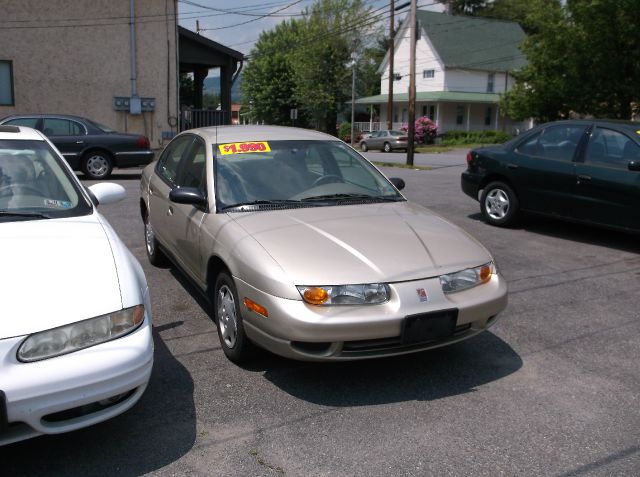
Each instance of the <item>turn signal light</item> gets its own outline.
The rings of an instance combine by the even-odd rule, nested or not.
[[[483,265],[480,269],[480,274],[479,272],[481,282],[483,282],[483,283],[487,281],[491,278],[492,274],[492,270],[490,266],[491,265]]]
[[[329,296],[328,292],[325,289],[317,287],[312,287],[304,291],[303,296],[305,301],[311,304],[318,305],[325,303],[328,300]]]
[[[268,313],[267,309],[251,300],[250,299],[245,297],[243,301],[245,306],[247,307],[247,309],[251,310],[265,317],[268,317]]]
[[[468,165],[471,165],[473,158],[472,152],[470,151],[469,151],[466,156],[466,161]]]

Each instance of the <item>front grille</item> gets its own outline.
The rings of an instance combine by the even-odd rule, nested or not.
[[[396,337],[368,340],[348,341],[343,343],[342,356],[354,356],[387,352],[408,351],[421,348],[426,344],[431,343],[436,343],[439,341],[427,341],[408,344],[403,344],[400,336]],[[467,332],[471,327],[471,323],[455,326],[453,335],[446,339],[440,341],[445,342],[453,338],[457,338]]]

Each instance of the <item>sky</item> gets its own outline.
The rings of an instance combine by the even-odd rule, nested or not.
[[[200,34],[223,45],[248,55],[262,31],[271,29],[284,20],[291,18],[298,18],[303,10],[313,4],[314,0],[178,0],[179,24],[189,30],[196,31],[196,21],[199,21]],[[388,28],[389,0],[363,0],[364,4],[373,10],[373,14],[380,17],[380,24]],[[418,0],[418,8],[439,8],[431,6],[435,2],[431,0]],[[396,18],[403,18],[409,8],[403,8],[402,12],[396,13]],[[395,0],[395,6],[403,5],[408,0]]]

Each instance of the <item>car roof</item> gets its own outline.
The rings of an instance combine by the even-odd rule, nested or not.
[[[252,125],[235,125],[231,126],[223,126],[193,129],[184,132],[189,133],[197,134],[210,143],[218,144],[236,142],[282,140],[310,140],[333,141],[339,141],[339,139],[333,136],[312,130],[298,128],[278,126]]]
[[[6,117],[1,120],[4,121],[11,119],[22,118],[43,118],[48,117],[64,119],[71,119],[79,121],[85,121],[89,118],[73,115],[63,114],[48,114],[38,113],[36,114],[13,114]]]
[[[45,140],[41,133],[34,129],[22,126],[0,126],[0,140],[38,140],[43,141]]]

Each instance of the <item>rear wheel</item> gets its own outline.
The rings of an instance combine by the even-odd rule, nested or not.
[[[113,167],[112,160],[109,154],[103,151],[89,151],[83,158],[82,167],[83,173],[91,179],[98,180],[107,178],[111,174]]]
[[[367,152],[368,151],[368,147],[366,143],[367,142],[362,142],[360,146],[360,147],[363,152]]]
[[[498,226],[510,226],[516,223],[519,213],[519,202],[516,195],[508,184],[497,181],[489,184],[484,188],[480,202],[482,215],[488,223]]]
[[[244,330],[243,321],[240,312],[240,305],[233,280],[227,273],[222,272],[217,277],[214,289],[214,307],[215,319],[217,326],[219,339],[223,350],[228,359],[234,362],[239,363],[248,361],[255,354],[255,346],[247,337]]]
[[[385,142],[383,148],[384,152],[391,152],[392,150],[391,145],[387,142]]]

